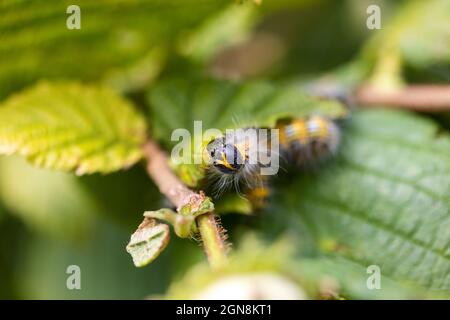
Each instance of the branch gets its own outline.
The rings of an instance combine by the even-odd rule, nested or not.
[[[203,200],[204,196],[195,192],[182,183],[178,177],[174,174],[169,166],[168,158],[165,152],[161,150],[157,144],[149,139],[143,147],[144,155],[147,161],[146,169],[149,175],[158,187],[161,193],[165,195],[176,207],[178,212],[185,204],[195,205],[196,202]],[[223,230],[216,221],[220,218],[212,212],[200,215],[196,220],[202,240],[203,246],[208,258],[211,267],[216,268],[223,264],[226,261],[227,247]]]
[[[408,109],[423,112],[431,112],[450,111],[450,85],[413,85],[397,90],[390,92],[383,91],[367,85],[358,89],[356,93],[356,101],[358,105],[371,107],[372,106],[388,106]]]
[[[180,181],[178,177],[173,173],[168,164],[169,162],[168,158],[164,151],[162,151],[156,143],[149,139],[143,147],[145,157],[147,161],[146,169],[148,173],[158,187],[161,193],[165,195],[169,200],[178,209],[189,202],[191,197],[196,194]]]

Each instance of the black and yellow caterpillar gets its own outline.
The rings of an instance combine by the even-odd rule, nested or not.
[[[321,162],[336,152],[340,142],[340,129],[334,120],[321,116],[313,116],[305,118],[293,120],[279,123],[277,127],[279,130],[279,139],[281,151],[286,158],[288,162],[293,164],[298,167],[306,167]]]
[[[322,162],[335,153],[339,146],[341,133],[340,127],[333,119],[318,115],[283,121],[279,121],[275,128],[278,129],[280,156],[288,163],[300,168],[306,168]],[[234,143],[228,143],[226,137],[220,137],[209,142],[206,149],[211,161],[210,172],[218,178],[217,187],[219,193],[230,185],[234,185],[239,190],[240,184],[244,184],[246,196],[258,207],[264,203],[264,199],[270,193],[267,187],[268,178],[259,174],[260,165],[248,163],[248,142],[238,136],[233,139]]]

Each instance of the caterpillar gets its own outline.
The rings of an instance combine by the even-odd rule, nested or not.
[[[335,153],[339,145],[341,136],[340,129],[336,122],[326,117],[320,116],[311,116],[311,117],[300,119],[295,119],[291,121],[283,121],[278,124],[280,145],[283,154],[289,163],[301,168],[309,167],[322,162]]]
[[[269,193],[267,186],[268,177],[260,174],[262,168],[271,164],[263,164],[258,161],[251,163],[249,159],[249,151],[251,144],[242,133],[233,133],[217,138],[208,143],[206,148],[210,161],[210,172],[215,182],[216,194],[220,194],[232,184],[239,192],[242,184],[249,198],[260,204],[265,202],[257,197],[267,197]],[[297,119],[279,121],[275,127],[278,131],[279,149],[279,157],[295,167],[300,168],[309,168],[323,162],[337,151],[340,142],[341,130],[335,121],[325,116],[313,115],[313,116]],[[257,142],[257,157],[267,152],[267,144],[270,150],[271,142],[269,138]]]
[[[261,169],[264,165],[258,160],[261,157],[257,154],[255,156],[255,161],[250,161],[251,151],[252,146],[257,153],[263,153],[267,149],[267,145],[271,142],[267,139],[262,139],[257,141],[254,139],[249,139],[246,129],[241,129],[212,140],[206,147],[206,151],[210,164],[208,175],[215,184],[215,194],[219,195],[230,186],[234,186],[240,192],[240,185],[243,183],[247,189],[256,187],[261,185],[263,178],[260,173]],[[256,142],[257,146],[253,146]]]

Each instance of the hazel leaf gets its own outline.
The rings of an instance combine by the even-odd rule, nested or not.
[[[147,127],[144,119],[130,103],[109,89],[99,86],[88,86],[73,82],[58,83],[42,82],[37,85],[12,96],[0,105],[0,154],[18,154],[23,156],[35,166],[66,171],[74,171],[80,175],[98,172],[107,173],[130,167],[142,158],[141,146],[145,140]]]

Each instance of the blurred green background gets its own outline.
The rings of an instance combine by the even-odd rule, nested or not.
[[[4,99],[41,79],[76,79],[86,83],[104,83],[130,98],[142,111],[147,110],[146,92],[161,80],[172,77],[206,76],[236,80],[268,78],[278,82],[302,85],[329,73],[346,89],[376,78],[377,69],[387,57],[401,60],[401,72],[395,69],[386,71],[387,84],[400,77],[402,83],[450,83],[450,9],[447,1],[426,1],[324,0],[263,0],[259,6],[252,1],[192,0],[110,0],[94,1],[5,0],[0,3],[0,99]],[[205,259],[197,243],[172,237],[169,246],[155,262],[142,269],[135,268],[125,248],[131,234],[141,221],[143,211],[164,207],[164,201],[140,164],[126,171],[111,174],[77,177],[72,174],[33,168],[20,157],[0,157],[0,299],[133,299],[163,295],[171,283],[180,279],[192,265]],[[323,190],[323,194],[331,194],[341,187],[340,183],[360,183],[358,179],[344,172],[342,177],[331,168],[318,178],[298,177],[299,182],[282,179],[264,218],[235,215],[224,215],[223,222],[233,243],[250,230],[259,230],[263,237],[270,240],[289,231],[300,236],[299,249],[308,259],[300,260],[306,276],[314,279],[314,273],[339,274],[349,298],[391,298],[420,297],[423,288],[433,289],[439,295],[447,295],[450,289],[448,258],[449,216],[449,176],[447,143],[433,146],[445,153],[430,167],[443,175],[434,185],[444,202],[441,217],[442,262],[436,262],[436,273],[444,282],[427,285],[433,281],[388,265],[393,275],[383,292],[368,292],[364,290],[365,269],[356,267],[354,261],[311,259],[315,256],[308,242],[315,242],[313,233],[325,234],[319,246],[325,253],[331,245],[325,239],[335,236],[333,227],[319,220],[324,209],[317,204],[295,202],[299,192],[309,200],[308,183],[318,189],[331,185],[335,190]],[[370,132],[365,125],[388,123],[392,116],[363,115],[350,131],[365,134],[402,136],[403,129]],[[361,164],[373,156],[379,158],[384,146],[372,145],[362,152],[367,143],[359,140],[346,148]],[[437,127],[426,122],[431,118],[438,123],[439,130],[447,131],[450,123],[448,114],[441,113],[431,116],[421,115],[419,130],[425,136]],[[367,6],[375,3],[382,8],[382,30],[367,30]],[[81,7],[81,30],[66,29],[66,8],[71,3]],[[67,290],[66,285],[68,265],[81,266],[82,290]],[[386,196],[391,186],[367,182],[367,188]],[[400,278],[422,288],[411,292],[393,283]],[[431,144],[435,142],[407,136],[395,149],[412,142]],[[296,210],[310,212],[300,219],[292,218]],[[366,195],[352,194],[347,196],[355,201]],[[402,153],[404,157],[414,157],[414,150]],[[430,155],[422,163],[428,165],[434,156]],[[323,227],[308,227],[316,222]],[[403,123],[405,132],[412,127]],[[400,199],[397,205],[407,207]],[[398,155],[392,150],[391,160]]]

